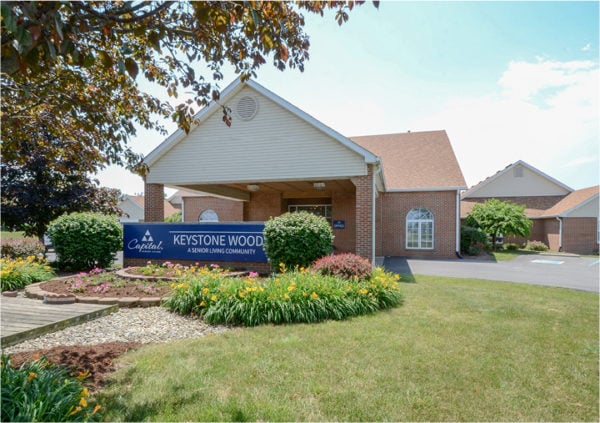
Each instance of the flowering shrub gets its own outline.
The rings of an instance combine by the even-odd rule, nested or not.
[[[367,279],[371,277],[372,271],[372,266],[368,259],[350,253],[346,253],[332,256],[326,256],[319,259],[313,264],[312,269],[317,272],[323,275],[338,276],[347,279]]]
[[[53,364],[42,358],[29,363],[25,363],[18,369],[11,368],[9,357],[3,355],[1,361],[2,372],[1,377],[2,384],[1,389],[2,393],[1,420],[5,422],[26,421],[54,421],[58,422],[71,421],[95,421],[100,420],[101,405],[93,405],[90,399],[90,394],[87,388],[83,386],[84,374],[74,377],[70,376],[67,370]]]
[[[167,261],[161,264],[155,264],[148,260],[147,265],[124,269],[128,273],[147,276],[170,277],[179,277],[188,274],[192,274],[196,272],[201,268],[198,262],[195,265],[189,266]],[[213,267],[220,267],[217,265],[210,265]]]
[[[528,250],[537,251],[547,251],[550,249],[547,245],[540,241],[528,241],[526,247],[524,247]]]
[[[403,301],[398,282],[400,277],[377,268],[370,279],[353,281],[333,276],[324,276],[314,272],[300,269],[267,278],[249,277],[224,278],[222,274],[208,270],[173,284],[172,296],[163,303],[169,310],[182,314],[194,314],[203,317],[207,323],[218,324],[253,326],[264,324],[311,323],[330,319],[339,320],[352,316],[370,313],[399,305]]]
[[[47,261],[42,258],[38,258],[34,256],[30,256],[25,259],[21,258],[14,259],[8,258],[0,258],[0,279],[1,291],[20,289],[29,284],[50,279],[55,275],[54,271],[47,265]]]
[[[26,258],[30,256],[41,256],[44,254],[45,250],[43,243],[36,239],[30,238],[23,238],[19,239],[8,239],[2,240],[2,244],[0,248],[0,253],[2,257],[19,258]]]

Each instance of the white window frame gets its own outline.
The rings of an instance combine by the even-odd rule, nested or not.
[[[305,209],[315,207],[319,208],[324,207],[322,208],[328,207],[329,213],[325,213],[325,220],[326,218],[331,225],[332,223],[332,204],[296,204],[294,205],[288,205],[288,212],[292,212],[305,211],[311,213],[311,211]]]
[[[412,209],[408,212],[406,216],[405,229],[405,245],[406,249],[415,250],[433,250],[435,246],[435,221],[433,213],[428,209],[424,207],[418,207]],[[417,224],[417,236],[418,234],[417,243],[418,246],[409,246],[409,225],[415,223]],[[423,230],[424,224],[431,224],[431,246],[424,247],[423,244],[429,240],[422,240]],[[415,219],[409,217],[413,211],[417,211],[421,212],[422,210],[426,210],[432,218],[428,219]]]
[[[220,220],[218,215],[214,210],[210,209],[206,209],[199,214],[198,221],[200,223],[204,223],[219,222],[219,220]],[[207,217],[208,215],[217,217],[216,218],[216,220],[212,219],[208,220],[203,220],[202,217],[206,215]]]

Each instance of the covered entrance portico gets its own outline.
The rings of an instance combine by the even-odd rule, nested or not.
[[[218,105],[214,103],[202,110],[197,116],[198,125],[187,134],[178,130],[144,159],[149,170],[145,182],[145,222],[160,222],[164,220],[163,199],[165,186],[217,196],[242,202],[243,206],[235,221],[264,221],[288,211],[312,210],[330,220],[335,237],[334,245],[338,251],[352,252],[374,261],[375,255],[375,200],[379,192],[384,190],[379,158],[308,115],[253,81],[242,83],[237,81],[223,91]],[[229,128],[222,121],[222,108],[224,104],[232,110],[232,124]]]

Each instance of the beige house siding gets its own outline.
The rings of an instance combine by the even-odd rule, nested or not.
[[[226,104],[234,110],[240,98],[250,96],[258,102],[258,112],[251,121],[243,121],[233,112],[233,123],[228,129],[223,122],[220,110],[214,113],[162,156],[159,161],[151,165],[147,178],[147,183],[178,184],[210,183],[217,182],[257,182],[269,180],[296,180],[316,178],[323,179],[367,174],[367,167],[363,157],[344,146],[339,142],[252,89],[245,87]]]
[[[508,197],[531,196],[563,196],[569,193],[567,189],[555,183],[544,176],[529,169],[528,167],[519,164],[510,169],[507,169],[505,173],[498,176],[494,179],[485,184],[472,193],[473,197]],[[472,196],[468,195],[465,198]]]
[[[595,199],[572,211],[572,212],[568,213],[568,217],[591,217],[598,218],[599,214],[599,208],[600,204],[599,202],[599,198],[595,198]]]

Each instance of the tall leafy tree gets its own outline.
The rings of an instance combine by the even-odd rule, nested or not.
[[[34,138],[19,143],[19,154],[27,160],[3,160],[1,166],[1,177],[2,189],[0,197],[2,216],[2,225],[9,229],[25,231],[26,235],[42,239],[48,225],[53,220],[65,213],[80,211],[93,211],[108,214],[117,214],[121,212],[117,207],[120,190],[99,187],[98,182],[88,176],[91,167],[85,159],[74,161],[68,151],[73,146],[71,142],[54,139],[47,139],[41,144]]]
[[[503,201],[493,198],[479,204],[475,204],[472,210],[468,215],[466,219],[466,225],[474,227],[481,228],[486,234],[492,238],[492,245],[496,246],[496,241],[499,234],[527,237],[531,232],[532,222],[525,214],[525,205],[518,205],[508,201]]]
[[[143,174],[144,169],[136,167],[141,158],[129,148],[128,141],[135,132],[135,124],[148,129],[162,130],[161,118],[169,116],[187,131],[192,127],[194,112],[212,100],[218,101],[223,65],[230,64],[243,81],[255,75],[258,69],[268,61],[281,70],[296,68],[302,71],[309,56],[309,37],[304,31],[304,13],[323,15],[327,9],[333,10],[339,25],[348,20],[350,11],[363,1],[116,1],[23,1],[1,2],[1,87],[2,91],[1,122],[2,148],[5,159],[21,164],[28,159],[19,155],[19,143],[40,133],[39,128],[44,126],[53,138],[72,143],[71,148],[59,154],[76,162],[84,154],[95,153],[94,167],[112,163],[127,165]],[[194,94],[191,98],[174,106],[141,89],[139,83],[143,79],[161,87],[175,100],[183,89]],[[230,126],[233,119],[227,108],[223,106],[223,121]],[[32,139],[33,145],[47,143],[43,138]]]

